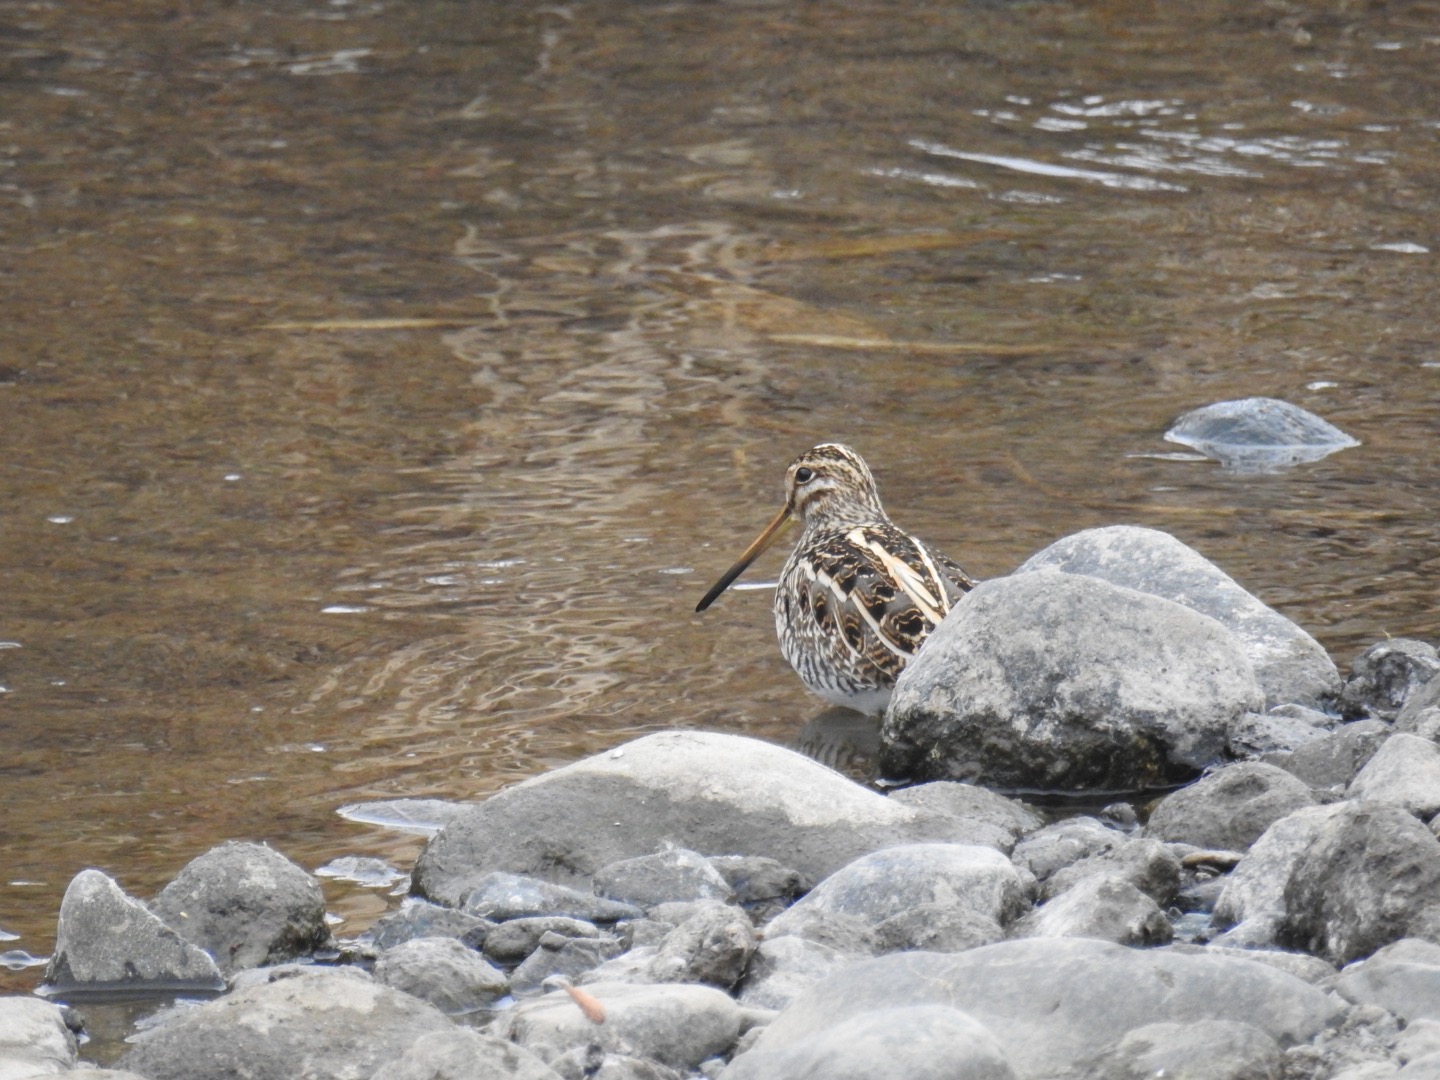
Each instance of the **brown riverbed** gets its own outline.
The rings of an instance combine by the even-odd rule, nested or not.
[[[1341,664],[1385,634],[1434,636],[1440,334],[1434,318],[1440,189],[1440,5],[1029,3],[471,3],[293,2],[0,4],[0,445],[0,855],[0,926],[35,956],[49,951],[60,893],[76,870],[97,865],[147,899],[189,858],[226,838],[264,839],[309,868],[343,853],[413,860],[419,841],[340,821],[340,803],[398,796],[474,797],[641,733],[678,724],[790,741],[819,709],[777,655],[766,591],[736,591],[699,617],[693,603],[776,508],[783,464],[811,442],[840,438],[867,454],[893,515],[983,577],[1003,573],[1060,534],[1122,521],[1169,529],[1314,634]],[[1364,445],[1275,476],[1240,476],[1174,454],[1160,434],[1185,409],[1248,394],[1280,397],[1324,415]],[[384,909],[382,894],[336,887],[342,934]],[[0,977],[1,988],[32,987],[34,969]]]

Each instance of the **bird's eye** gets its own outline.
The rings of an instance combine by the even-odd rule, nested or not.
[[[802,484],[809,482],[815,475],[813,470],[807,467],[800,467],[795,474],[795,479],[797,483]]]

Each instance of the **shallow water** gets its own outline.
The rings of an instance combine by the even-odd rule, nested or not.
[[[75,871],[94,864],[147,899],[187,860],[224,838],[264,839],[311,869],[343,853],[412,860],[421,841],[340,821],[334,808],[366,797],[473,797],[649,730],[688,725],[791,742],[820,710],[777,655],[765,590],[729,592],[702,617],[693,603],[776,509],[784,464],[812,442],[843,438],[868,456],[894,517],[982,576],[1004,573],[1058,535],[1122,521],[1169,529],[1317,636],[1341,665],[1384,634],[1433,636],[1439,334],[1433,320],[1440,122],[1435,5],[860,4],[296,2],[254,4],[0,3],[1,472],[0,927],[36,956],[49,951],[60,894]],[[1176,455],[1160,436],[1187,409],[1250,394],[1282,398],[1321,414],[1364,444],[1277,475],[1239,475]],[[345,934],[385,909],[384,892],[330,884]],[[33,986],[34,970],[0,978],[0,988]],[[778,553],[748,576],[773,579]]]

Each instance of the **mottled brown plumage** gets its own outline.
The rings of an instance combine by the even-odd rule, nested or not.
[[[882,508],[870,470],[854,450],[839,444],[820,444],[797,457],[786,472],[786,504],[771,523],[697,605],[702,612],[766,549],[793,515],[804,529],[780,576],[773,607],[781,652],[811,690],[833,703],[874,714],[884,712],[898,674],[957,599],[976,584],[957,564],[897,527]]]

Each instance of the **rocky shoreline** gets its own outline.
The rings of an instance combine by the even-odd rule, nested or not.
[[[164,988],[186,999],[147,1022],[113,1069],[86,1071],[94,1077],[579,1080],[992,1078],[1090,1080],[1161,1075],[1224,1080],[1373,1080],[1440,1076],[1440,655],[1426,643],[1391,639],[1366,650],[1345,680],[1313,639],[1176,540],[1148,529],[1115,528],[1072,536],[966,597],[903,675],[880,733],[884,774],[913,784],[876,791],[792,751],[736,735],[661,731],[528,781],[460,810],[430,839],[412,875],[411,896],[358,941],[332,941],[317,879],[265,845],[231,842],[197,858],[147,905],[96,869],[77,874],[62,904],[43,998],[0,996],[0,1079],[9,1080],[82,1068],[72,1028],[89,999]],[[1164,787],[1168,795],[1073,817],[1043,813],[1012,792]]]

